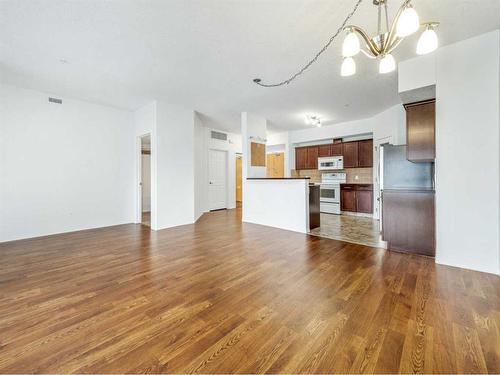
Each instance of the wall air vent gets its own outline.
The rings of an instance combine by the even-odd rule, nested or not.
[[[215,131],[211,131],[211,137],[212,139],[216,139],[220,140],[227,141],[227,134],[225,133]]]
[[[48,100],[49,102],[58,104],[62,104],[62,99],[54,98],[53,97],[49,97]]]

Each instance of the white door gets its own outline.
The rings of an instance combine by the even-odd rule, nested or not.
[[[218,150],[209,150],[209,209],[212,210],[227,208],[226,204],[227,172],[227,152]]]

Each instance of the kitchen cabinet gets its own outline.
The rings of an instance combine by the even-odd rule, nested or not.
[[[335,144],[331,144],[331,156],[341,156],[342,154],[342,143],[333,143]]]
[[[321,157],[327,157],[331,156],[331,144],[328,144],[324,145],[319,145],[318,148],[318,156]]]
[[[310,184],[309,187],[309,220],[310,230],[320,227],[320,188],[318,185]]]
[[[435,157],[435,100],[410,104],[405,105],[406,113],[407,137],[407,160],[414,162],[427,162],[434,161]]]
[[[368,139],[370,140],[366,140],[358,141],[358,167],[372,167],[373,165],[373,139]]]
[[[284,177],[284,153],[275,153],[271,154],[267,154],[266,170],[267,170],[266,176],[275,178]]]
[[[300,147],[295,149],[295,155],[296,161],[295,159],[296,166],[296,170],[306,169],[307,163],[307,147]]]
[[[307,148],[307,158],[306,169],[317,169],[318,167],[318,146],[310,146],[308,147]]]
[[[356,196],[356,192],[354,188],[348,187],[344,188],[341,188],[341,199],[340,197],[341,205],[341,211],[346,211],[355,212],[357,211]]]
[[[434,191],[430,190],[384,190],[382,194],[382,230],[383,240],[388,242],[388,249],[403,252],[412,253],[430,256],[435,256],[435,208]]]
[[[373,191],[369,190],[357,190],[356,193],[356,212],[365,213],[372,213],[373,211]]]
[[[368,140],[354,141],[343,143],[339,142],[328,144],[309,146],[299,147],[295,148],[295,170],[314,169],[318,169],[318,157],[343,156],[343,160],[344,168],[371,167],[373,166],[373,139]]]
[[[373,213],[373,185],[369,184],[341,184],[341,210],[351,212],[366,213],[370,214]]]
[[[358,142],[356,141],[352,141],[354,142],[350,142],[342,143],[342,151],[344,168],[353,168],[358,167]]]

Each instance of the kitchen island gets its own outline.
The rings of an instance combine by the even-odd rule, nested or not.
[[[309,177],[294,177],[290,178],[247,178],[245,182],[243,193],[243,212],[242,217],[244,222],[259,224],[304,233],[308,233],[312,226],[315,227],[319,226],[319,188],[311,184]]]

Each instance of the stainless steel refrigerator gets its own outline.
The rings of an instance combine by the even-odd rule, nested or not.
[[[382,191],[385,189],[403,190],[424,189],[434,190],[434,162],[428,162],[416,163],[406,160],[406,145],[395,146],[387,144],[382,146],[380,155],[381,161],[380,186]]]
[[[413,163],[407,160],[407,145],[395,145],[385,144],[380,146],[379,157],[379,179],[380,183],[381,199],[383,199],[383,190],[434,190],[434,162]],[[383,213],[381,208],[382,202],[379,202],[380,212],[380,219],[379,223],[381,233],[383,224]]]

